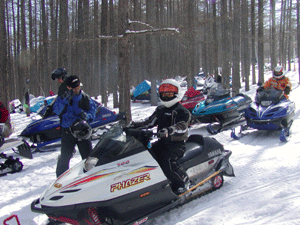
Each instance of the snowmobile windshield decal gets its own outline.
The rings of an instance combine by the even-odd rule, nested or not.
[[[151,179],[149,173],[147,173],[139,176],[128,179],[124,181],[113,184],[111,186],[110,192],[114,192],[116,190],[120,190],[128,188],[135,185],[140,184]]]
[[[117,164],[119,166],[126,165],[124,164],[129,164],[131,162],[128,160]]]
[[[209,158],[212,158],[213,157],[221,154],[221,150],[219,149],[212,151],[208,153]]]
[[[130,172],[129,174],[128,172],[129,175],[139,173],[145,172],[153,170],[157,168],[156,166],[145,166],[147,167],[143,167]]]

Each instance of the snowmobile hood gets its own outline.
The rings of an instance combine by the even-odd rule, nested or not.
[[[272,104],[268,106],[264,106],[256,104],[257,103],[252,103],[248,110],[246,110],[245,117],[248,118],[262,120],[272,120],[284,117],[294,113],[295,109],[295,103],[290,101],[286,99],[285,99],[280,102],[276,104]]]
[[[41,205],[46,206],[63,206],[94,202],[98,202],[110,200],[147,187],[167,179],[165,177],[159,176],[162,172],[158,164],[146,150],[140,153],[127,158],[119,160],[100,166],[95,167],[88,172],[84,172],[84,165],[85,161],[80,162],[75,166],[64,173],[47,189],[41,197]]]
[[[277,90],[273,88],[269,88],[262,91],[258,92],[255,98],[255,103],[252,103],[250,107],[246,112],[245,114],[246,118],[249,118],[259,120],[272,120],[284,117],[294,113],[295,109],[295,103],[287,99],[283,96],[283,91]]]
[[[57,116],[52,116],[45,119],[42,119],[36,120],[31,123],[22,131],[20,135],[23,136],[29,136],[33,134],[34,133],[49,129],[56,128],[54,127],[59,127],[59,117]]]
[[[233,98],[229,97],[226,97],[226,98],[216,101],[211,102],[213,103],[207,104],[206,101],[202,101],[196,105],[192,113],[196,115],[205,115],[221,113],[225,111],[227,111],[235,109],[238,107],[236,102],[231,99]]]

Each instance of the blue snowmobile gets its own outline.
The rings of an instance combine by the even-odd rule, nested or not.
[[[245,111],[249,106],[252,101],[250,97],[246,95],[242,94],[238,94],[237,96],[233,97],[230,96],[230,91],[223,88],[221,83],[215,83],[210,89],[207,96],[206,100],[202,101],[196,105],[192,112],[192,119],[193,123],[209,123],[207,127],[207,131],[212,134],[216,134],[222,131],[224,127],[235,122],[239,122],[243,118]],[[214,129],[213,126],[218,128]]]
[[[246,120],[247,124],[241,126],[239,135],[235,134],[235,129],[232,128],[231,137],[235,139],[239,139],[240,137],[246,135],[241,132],[248,129],[251,128],[258,130],[281,130],[279,138],[280,138],[280,141],[285,142],[290,133],[290,128],[293,122],[293,118],[295,114],[295,103],[291,101],[284,96],[284,92],[271,87],[272,88],[265,89],[258,91],[255,98],[255,102],[246,110],[245,115]]]
[[[32,143],[32,147],[36,148],[38,151],[42,147],[57,142],[61,140],[60,124],[60,120],[58,116],[54,115],[44,119],[40,119],[36,120],[31,123],[21,132],[20,136]],[[121,120],[125,120],[125,114],[121,113],[117,114],[95,101],[97,107],[96,116],[94,120],[90,124],[93,130],[94,134],[100,129],[107,125]],[[92,138],[96,139],[98,135],[93,135]],[[27,144],[29,143],[24,143]]]

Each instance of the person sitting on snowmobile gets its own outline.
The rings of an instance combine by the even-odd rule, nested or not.
[[[259,91],[261,91],[266,88],[273,87],[278,90],[280,90],[284,91],[284,95],[288,100],[289,96],[288,96],[292,87],[292,85],[288,77],[285,77],[283,73],[283,68],[282,66],[278,66],[274,69],[273,73],[273,77],[271,78],[267,81],[260,87],[256,90]]]
[[[85,93],[81,90],[80,85],[80,81],[78,77],[74,75],[70,75],[72,76],[68,76],[65,82],[69,91],[64,95],[57,98],[53,106],[53,109],[56,114],[60,116],[61,120],[61,131],[62,135],[61,144],[61,154],[58,160],[57,164],[56,173],[57,177],[64,173],[69,167],[69,162],[72,157],[74,150],[75,145],[77,144],[80,154],[83,159],[87,158],[90,153],[92,149],[91,136],[91,128],[88,123],[92,121],[95,117],[96,111],[96,105],[94,101]]]
[[[58,91],[58,96],[56,97],[62,96],[68,92],[68,89],[66,83],[64,82],[67,77],[67,71],[65,68],[59,67],[52,72],[51,76],[52,80],[58,79],[57,80],[60,85]],[[45,112],[42,117],[45,118],[49,117],[49,116],[53,115],[53,105],[55,102],[55,100],[53,100],[51,104],[48,105]]]
[[[186,192],[189,179],[183,167],[176,161],[184,155],[186,149],[185,142],[188,137],[188,129],[191,119],[191,113],[179,103],[180,99],[180,91],[181,87],[177,81],[173,79],[166,79],[161,84],[159,88],[159,97],[162,105],[158,106],[151,116],[143,121],[137,122],[132,121],[129,127],[136,128],[142,127],[147,128],[151,128],[158,125],[157,132],[158,141],[152,144],[151,152],[160,165],[165,174],[171,182],[171,186],[174,192],[178,194]]]

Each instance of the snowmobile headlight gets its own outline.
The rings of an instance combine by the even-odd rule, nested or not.
[[[262,106],[267,107],[271,105],[272,103],[272,101],[262,101],[261,104]]]
[[[84,170],[87,172],[95,167],[97,163],[99,160],[98,158],[94,157],[88,157],[85,162],[84,165]]]

